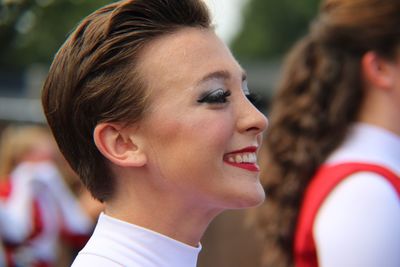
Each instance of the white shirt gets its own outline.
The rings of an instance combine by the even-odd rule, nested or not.
[[[202,246],[193,247],[153,231],[122,221],[101,213],[96,227],[92,236],[86,245],[79,253],[71,267],[85,267],[89,266],[98,267],[112,267],[116,266],[133,267],[195,267],[197,262],[197,258]]]
[[[369,172],[359,172],[348,177],[333,190],[324,202],[317,214],[313,230],[318,253],[319,267],[375,267],[379,266],[400,267],[400,203],[398,195],[392,185],[384,178],[377,174]],[[333,164],[344,162],[361,162],[377,164],[389,169],[400,176],[400,137],[384,129],[370,125],[358,123],[354,127],[343,145],[330,156],[326,163]]]
[[[12,186],[12,190],[10,195],[6,201],[0,203],[0,229],[3,238],[9,242],[22,243],[24,244],[18,248],[16,259],[18,266],[27,266],[26,259],[39,260],[49,262],[54,262],[56,258],[57,245],[59,241],[61,231],[65,229],[68,233],[75,234],[86,234],[90,233],[93,227],[93,223],[80,206],[74,195],[69,190],[57,168],[52,162],[46,161],[40,162],[22,162],[14,169],[10,175],[10,179]],[[34,221],[32,217],[32,208],[34,202],[38,204],[40,214],[41,228],[39,233],[32,238],[29,237],[34,229]]]

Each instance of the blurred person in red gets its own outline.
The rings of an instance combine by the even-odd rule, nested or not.
[[[262,172],[268,201],[257,212],[264,239],[264,266],[331,267],[367,267],[380,266],[391,267],[400,266],[400,52],[400,0],[325,0],[321,2],[320,13],[312,24],[309,33],[296,44],[286,60],[283,76],[271,109],[270,118],[271,123],[266,140],[267,163]]]
[[[0,147],[0,172],[2,179],[0,186],[1,208],[0,219],[0,235],[5,245],[7,260],[7,266],[56,266],[57,260],[57,252],[60,238],[65,237],[79,247],[83,246],[92,230],[93,222],[80,205],[65,183],[55,160],[58,156],[55,144],[50,133],[47,128],[37,125],[13,125],[6,128],[2,133]]]

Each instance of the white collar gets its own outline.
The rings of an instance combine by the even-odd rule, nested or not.
[[[351,129],[347,137],[341,146],[329,156],[327,163],[336,163],[346,161],[359,161],[379,164],[387,167],[399,174],[400,174],[400,136],[397,135],[383,128],[364,123],[356,123]]]
[[[139,266],[160,267],[195,267],[197,263],[197,258],[202,246],[193,247],[158,233],[142,227],[128,223],[101,213],[95,230],[90,240],[84,250],[89,253],[100,254],[106,257],[122,264],[122,266],[137,266],[138,263],[147,264]]]

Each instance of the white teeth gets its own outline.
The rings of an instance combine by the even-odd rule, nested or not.
[[[256,163],[257,160],[256,153],[245,153],[241,154],[231,155],[226,159],[230,162],[233,163]]]
[[[257,158],[255,153],[251,153],[249,158],[249,162],[256,163],[257,162]]]

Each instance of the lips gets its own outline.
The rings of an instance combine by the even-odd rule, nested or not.
[[[253,146],[251,146],[242,149],[230,152],[224,155],[224,162],[232,166],[240,168],[251,171],[257,172],[259,171],[259,167],[257,164],[257,154],[256,156],[257,147]]]

